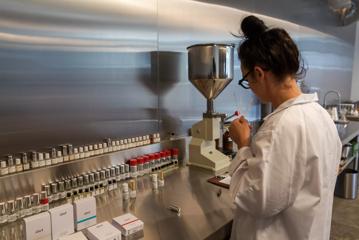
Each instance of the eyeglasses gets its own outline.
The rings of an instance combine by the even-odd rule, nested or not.
[[[244,75],[242,79],[239,80],[238,84],[245,89],[250,89],[249,83],[247,79],[246,79],[248,76],[252,71],[248,71],[250,72],[246,72],[248,73]]]

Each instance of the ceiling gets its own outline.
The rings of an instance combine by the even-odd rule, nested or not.
[[[354,45],[355,37],[355,25],[352,20],[348,25],[342,26],[338,17],[330,10],[326,0],[249,0],[200,0],[198,1],[209,3],[227,6],[255,13],[257,13],[285,20],[301,25],[307,26],[338,37]],[[355,0],[355,1],[359,7],[359,1]],[[357,20],[358,12],[357,14],[356,18]]]

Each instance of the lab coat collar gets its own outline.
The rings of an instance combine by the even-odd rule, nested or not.
[[[317,93],[312,93],[314,94],[302,94],[299,96],[295,98],[290,99],[286,101],[279,106],[271,113],[264,118],[264,121],[273,115],[291,106],[295,105],[304,104],[312,102],[318,102],[318,98]]]

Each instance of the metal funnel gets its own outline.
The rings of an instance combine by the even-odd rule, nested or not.
[[[217,44],[199,44],[188,47],[188,67],[189,79],[194,86],[200,91],[207,100],[211,100],[215,99],[232,80],[234,69],[233,65],[234,60],[233,57],[234,47],[233,45]]]

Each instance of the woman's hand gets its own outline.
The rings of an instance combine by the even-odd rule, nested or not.
[[[252,127],[250,125],[246,119],[243,116],[238,119],[236,119],[232,122],[230,127],[229,130],[230,136],[234,142],[238,145],[238,149],[242,148],[240,147],[249,146],[250,144],[250,132]]]

